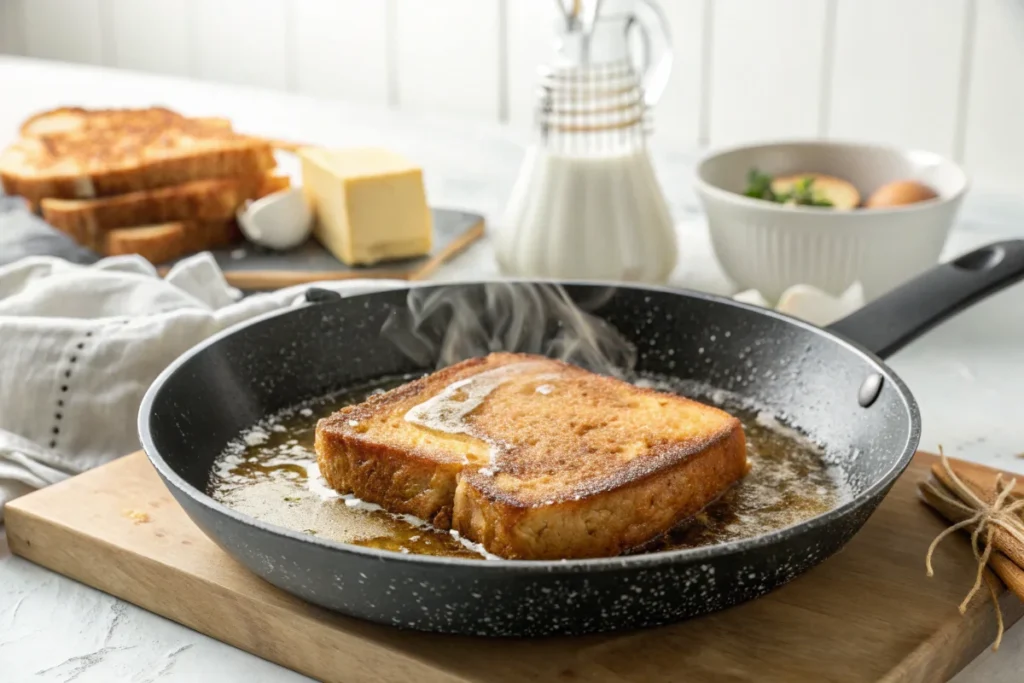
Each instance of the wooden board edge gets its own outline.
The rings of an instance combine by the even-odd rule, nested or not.
[[[956,605],[950,605],[950,617],[927,639],[916,647],[911,653],[879,680],[879,683],[929,683],[952,678],[993,644],[997,631],[997,622],[989,591],[983,587],[978,596],[974,598],[963,615],[959,614]],[[1005,630],[1009,629],[1024,617],[1024,603],[1003,586],[998,598],[1004,621]],[[949,457],[955,468],[974,477],[995,476],[1001,470],[978,463]],[[918,451],[915,456],[931,465],[940,461],[940,456],[926,451]],[[1014,489],[1024,495],[1024,482],[1020,482]],[[997,585],[1003,585],[989,569],[985,573],[996,580]],[[971,586],[964,586],[964,596]],[[922,578],[925,573],[922,560]]]
[[[97,468],[11,502],[6,506],[7,540],[13,554],[105,592],[258,656],[256,645],[221,632],[220,627],[206,627],[189,619],[190,611],[180,617],[169,609],[156,609],[146,598],[146,584],[137,585],[139,577],[145,577],[153,568],[167,566],[157,560],[136,556],[128,550],[100,539],[92,540],[117,559],[102,563],[103,567],[114,566],[124,573],[109,574],[90,571],[89,562],[75,557],[77,537],[67,528],[42,519],[34,511],[74,480],[89,476],[101,468]],[[936,625],[937,629],[878,681],[885,683],[921,683],[948,679],[960,671],[992,644],[995,636],[994,610],[984,589],[962,617],[951,603],[949,617]],[[354,680],[380,680],[380,675],[399,659],[403,665],[411,661],[416,683],[464,683],[468,680],[398,649],[348,633],[355,641],[348,652],[366,643],[373,651],[370,677]],[[202,591],[205,586],[216,592],[214,606],[218,613],[239,608],[229,591],[212,581],[191,577],[188,586],[180,586],[174,590]],[[1002,590],[1000,601],[1007,630],[1024,616],[1024,604],[1008,591]],[[251,623],[260,623],[280,612],[298,619],[303,616],[278,605],[260,603],[257,613],[242,615],[251,632]],[[270,660],[305,674],[335,681],[330,674],[311,669],[302,661],[295,663],[282,658]],[[993,475],[999,470],[983,465],[952,459],[977,475]],[[143,452],[139,451],[102,466],[108,467],[126,463],[131,458],[146,458]],[[937,460],[937,456],[920,451],[917,456],[927,465]],[[347,668],[343,671],[350,677],[352,670]],[[225,601],[218,608],[215,600]]]
[[[950,605],[950,618],[927,639],[921,643],[898,664],[880,679],[878,683],[931,683],[935,681],[947,681],[957,674],[993,644],[997,631],[997,621],[988,590],[984,586],[963,615],[958,614],[957,605]],[[1009,629],[1024,616],[1024,604],[1013,593],[1004,589],[998,599],[1003,614],[1005,629]]]
[[[436,256],[425,263],[418,269],[409,274],[408,280],[421,280],[427,278],[441,265],[449,261],[484,236],[486,221],[482,216],[478,221],[469,228],[459,237],[451,242],[440,252]]]
[[[322,281],[334,281],[356,279],[376,279],[421,280],[426,278],[442,265],[466,249],[482,237],[485,231],[485,219],[481,216],[476,222],[437,253],[431,256],[418,267],[408,270],[397,270],[385,265],[358,270],[332,271],[256,270],[224,270],[225,280],[232,286],[245,291],[260,290],[270,290]]]
[[[320,281],[337,281],[361,279],[383,279],[410,280],[410,272],[379,270],[374,269],[364,272],[340,271],[222,271],[228,285],[244,291],[253,291],[274,290],[298,285],[311,284]]]
[[[208,619],[184,601],[178,601],[161,609],[146,597],[157,581],[147,580],[163,563],[137,555],[101,539],[91,538],[91,549],[106,553],[110,559],[102,563],[94,563],[76,553],[79,537],[64,526],[43,520],[32,512],[19,506],[5,507],[7,542],[13,554],[196,631],[261,658],[259,647],[264,635],[311,618],[291,611],[282,606],[264,603],[248,605],[235,600],[232,592],[213,582],[179,572],[173,572],[181,584],[171,588],[177,595],[207,595]],[[318,680],[346,683],[354,681],[379,682],[383,671],[401,676],[390,680],[412,683],[470,683],[467,679],[438,668],[432,663],[402,651],[341,630],[333,630],[332,638],[352,640],[348,646],[331,647],[331,651],[346,662],[315,662],[298,651],[269,648],[279,655],[270,661]]]

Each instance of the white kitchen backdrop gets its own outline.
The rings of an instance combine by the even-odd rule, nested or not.
[[[671,85],[655,116],[658,144],[680,149],[766,138],[816,136],[864,139],[932,149],[965,162],[978,188],[1024,195],[1024,0],[661,0],[672,24],[677,59]],[[442,113],[527,127],[531,121],[532,87],[537,65],[549,54],[555,10],[554,0],[0,0],[0,52],[189,76],[387,105],[411,111]]]

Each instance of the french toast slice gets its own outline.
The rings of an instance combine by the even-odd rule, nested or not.
[[[225,178],[196,181],[168,187],[90,200],[44,199],[41,203],[43,217],[52,226],[73,237],[82,244],[101,250],[105,240],[104,233],[115,229],[182,221],[209,223],[224,223],[234,218],[236,209],[248,199],[254,199],[287,188],[290,183],[288,176],[268,174],[251,178]]]
[[[95,110],[63,108],[36,115],[22,125],[22,137],[0,153],[0,179],[7,194],[24,196],[34,207],[44,198],[93,198],[139,191],[210,178],[259,176],[275,166],[271,145],[267,141],[237,134],[224,119],[186,117],[163,108]]]
[[[380,505],[391,512],[414,515],[442,529],[451,529],[504,558],[549,559],[612,556],[644,544],[701,510],[747,473],[745,437],[740,422],[726,412],[682,397],[642,388],[551,359],[524,354],[496,353],[468,360],[343,409],[317,423],[315,442],[320,472],[332,488]]]
[[[145,127],[154,129],[178,122],[186,117],[179,113],[164,107],[109,109],[88,109],[80,107],[60,107],[35,114],[24,121],[19,132],[24,137],[42,137],[46,135],[91,132],[105,129],[130,127],[134,128]],[[230,131],[233,127],[229,119],[218,117],[192,118],[206,125]]]
[[[210,249],[222,248],[241,240],[242,235],[234,220],[221,221],[183,221],[126,228],[118,228],[105,233],[101,252],[105,255],[139,254],[155,265],[165,264],[189,254]]]

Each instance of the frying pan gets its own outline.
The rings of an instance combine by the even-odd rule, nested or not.
[[[184,354],[157,379],[144,398],[139,417],[140,438],[153,465],[184,510],[207,535],[250,570],[276,586],[318,605],[360,618],[410,629],[494,636],[572,634],[652,626],[676,621],[753,599],[789,581],[835,553],[857,532],[908,464],[918,444],[921,427],[918,407],[904,383],[880,360],[964,307],[1024,277],[1024,239],[989,245],[929,271],[824,330],[777,313],[704,294],[660,288],[567,283],[564,290],[576,301],[594,301],[596,293],[611,291],[592,313],[611,324],[639,348],[637,370],[696,380],[745,396],[822,442],[852,490],[852,496],[836,509],[783,529],[747,539],[704,547],[607,558],[564,561],[498,561],[420,556],[347,545],[267,524],[223,506],[204,493],[214,460],[230,440],[262,418],[294,403],[382,376],[425,371],[381,337],[381,327],[391,314],[407,308],[406,288],[342,298],[322,290],[309,290],[306,305],[267,316],[222,333]],[[484,283],[426,285],[472,296]]]

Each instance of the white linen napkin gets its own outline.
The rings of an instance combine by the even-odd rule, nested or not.
[[[306,285],[244,298],[228,285],[211,255],[205,252],[179,263],[163,279],[146,260],[132,256],[108,258],[86,267],[51,257],[30,257],[0,269],[0,523],[3,518],[3,504],[15,497],[139,449],[135,419],[143,394],[158,374],[181,353],[212,334],[253,317],[301,302]],[[385,289],[404,285],[394,280],[351,280],[314,285],[348,294]]]

